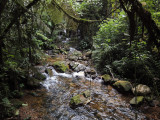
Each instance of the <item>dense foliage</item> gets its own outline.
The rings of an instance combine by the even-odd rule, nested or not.
[[[67,36],[71,41],[69,42],[75,42],[77,48],[81,50],[90,49],[92,50],[92,59],[95,66],[101,73],[108,73],[113,72],[115,76],[128,79],[134,82],[144,83],[155,88],[160,88],[159,78],[160,66],[160,61],[159,57],[160,49],[160,4],[159,0],[144,0],[139,2],[138,0],[133,1],[119,0],[98,0],[90,1],[86,0],[77,2],[76,0],[1,0],[0,3],[0,75],[0,109],[5,111],[0,111],[0,119],[6,117],[12,116],[17,106],[13,106],[11,99],[21,97],[23,94],[22,90],[25,88],[37,88],[36,84],[32,87],[28,85],[31,81],[36,81],[36,83],[44,79],[44,76],[37,71],[34,67],[35,65],[44,64],[44,60],[45,56],[44,52],[48,50],[55,52],[59,48],[56,46],[64,46],[61,40],[66,40]]]
[[[149,39],[149,35],[147,29],[144,28],[143,23],[137,16],[135,32],[134,39],[131,41],[130,28],[129,30],[126,28],[130,27],[130,19],[128,19],[128,14],[127,16],[126,12],[123,11],[119,13],[118,17],[114,17],[114,19],[110,18],[105,22],[101,23],[100,28],[97,34],[94,38],[94,48],[92,58],[96,67],[99,71],[104,74],[105,73],[111,74],[109,69],[112,69],[112,72],[118,77],[128,79],[133,81],[131,82],[136,82],[140,83],[147,84],[154,87],[154,88],[158,88],[159,86],[159,80],[156,78],[160,78],[159,74],[158,73],[160,72],[159,53],[156,45],[154,44],[150,44]],[[158,25],[159,23],[159,18],[154,16],[155,14],[153,14],[153,17],[157,23]],[[142,2],[149,6],[147,2],[149,2],[147,0],[146,2]],[[157,9],[155,9],[154,13],[156,13]],[[150,8],[151,12],[152,11],[154,10]],[[153,5],[155,1],[153,3],[150,5]]]

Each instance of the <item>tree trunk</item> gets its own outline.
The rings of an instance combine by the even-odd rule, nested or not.
[[[120,3],[123,9],[127,14],[128,11],[126,9],[124,4],[127,4],[125,5],[129,4],[131,5],[135,12],[138,16],[148,31],[149,35],[149,38],[147,43],[149,48],[151,48],[151,47],[153,44],[156,45],[156,46],[159,50],[160,46],[160,42],[157,40],[160,39],[160,30],[153,19],[152,20],[151,13],[147,11],[143,8],[141,3],[137,0],[126,0],[128,1],[123,0],[119,0]]]
[[[134,41],[135,29],[136,24],[135,23],[135,16],[134,12],[130,12],[128,13],[129,21],[129,27],[130,41],[130,48],[132,44],[132,41]]]

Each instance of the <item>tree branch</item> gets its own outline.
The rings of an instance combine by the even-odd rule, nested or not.
[[[17,17],[16,17],[14,17],[6,28],[3,32],[1,36],[0,35],[0,40],[2,40],[8,32],[13,25],[14,25],[17,20],[17,18],[18,17],[19,17],[27,11],[25,10],[23,10],[17,15]],[[27,9],[29,9],[38,2],[41,0],[35,0],[33,1],[26,6]]]
[[[54,0],[52,1],[52,5],[54,5],[66,15],[71,19],[72,19],[76,22],[81,23],[92,23],[97,22],[101,22],[104,20],[88,20],[80,18],[77,18],[73,16],[68,13],[66,12],[68,11],[66,11]]]

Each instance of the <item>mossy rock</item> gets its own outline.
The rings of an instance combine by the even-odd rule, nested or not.
[[[11,104],[16,108],[20,108],[22,106],[23,102],[17,99],[14,99],[10,100]]]
[[[77,95],[71,98],[70,105],[74,106],[72,105],[76,106],[74,105],[79,105],[83,103],[81,99],[80,94]]]
[[[131,91],[132,86],[130,82],[128,81],[124,81],[120,80],[116,82],[112,85],[115,87],[119,90],[121,91],[125,91],[126,92]]]
[[[105,83],[110,83],[112,79],[110,75],[106,74],[104,74],[103,76],[102,74],[102,79],[103,79]]]
[[[90,102],[91,101],[90,96],[90,92],[91,91],[87,90],[82,93],[75,96],[71,98],[70,105],[72,108],[76,107],[77,106],[84,105]]]
[[[91,94],[89,90],[84,91],[82,94],[85,95],[83,96],[87,98],[90,97]]]
[[[57,61],[55,62],[54,62],[52,66],[59,72],[62,72],[63,73],[67,71],[68,69],[69,71],[69,66],[64,63],[66,62],[62,61]]]
[[[144,98],[143,96],[136,96],[138,97],[134,97],[134,98],[130,100],[130,104],[133,105],[140,105],[142,102],[143,104]]]

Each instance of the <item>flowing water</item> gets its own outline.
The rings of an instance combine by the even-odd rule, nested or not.
[[[47,68],[51,69],[53,73],[53,76],[50,76],[46,73],[42,73],[46,75],[47,79],[43,82],[41,84],[47,89],[48,93],[48,97],[45,98],[45,108],[47,111],[47,113],[44,119],[49,120],[135,120],[136,115],[138,120],[142,120],[146,117],[139,111],[134,110],[129,104],[126,100],[123,99],[123,96],[110,86],[103,85],[102,80],[99,78],[92,79],[91,77],[86,78],[84,72],[85,71],[76,72],[68,73],[70,74],[64,73],[58,73],[53,67],[49,66]],[[91,100],[88,104],[76,107],[74,109],[70,107],[69,103],[71,98],[75,95],[79,94],[86,90],[90,90],[91,92]]]

